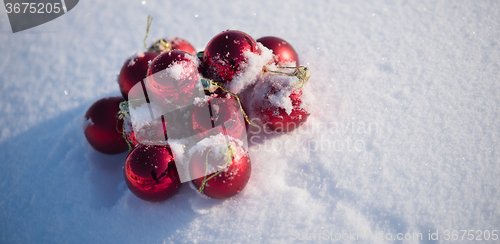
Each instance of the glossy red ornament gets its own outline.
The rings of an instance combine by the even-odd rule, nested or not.
[[[310,114],[307,110],[301,107],[302,102],[301,97],[303,90],[297,89],[292,92],[289,97],[291,101],[293,109],[289,115],[284,108],[275,106],[270,103],[268,99],[271,94],[276,94],[277,90],[272,87],[266,95],[264,101],[260,101],[258,105],[256,105],[256,111],[258,118],[262,121],[263,125],[276,132],[286,132],[293,131],[301,125],[306,121]]]
[[[178,37],[170,37],[166,38],[163,38],[156,41],[149,47],[148,51],[151,52],[161,53],[167,51],[174,50],[178,50],[185,51],[193,55],[196,55],[197,53],[196,49],[186,40],[182,38]]]
[[[161,105],[184,105],[191,104],[198,93],[200,84],[199,79],[200,77],[198,71],[198,58],[186,52],[178,50],[174,50],[164,52],[157,56],[151,63],[147,73],[146,87],[149,93],[149,98]]]
[[[137,131],[133,129],[132,125],[130,120],[128,120],[124,123],[127,123],[125,131],[126,138],[130,145],[134,148],[140,144],[153,145],[165,145],[168,138],[166,130],[167,126],[167,122],[154,121],[148,124],[141,128],[137,129]]]
[[[129,154],[126,159],[124,169],[125,182],[132,193],[143,200],[156,202],[165,200],[171,197],[179,191],[181,184],[175,163],[175,158],[169,146],[163,146],[143,145],[141,144],[132,151]]]
[[[252,52],[258,54],[262,53],[258,47],[256,41],[249,35],[243,32],[235,30],[227,30],[217,35],[211,39],[204,50],[202,62],[203,72],[204,77],[212,79],[216,82],[224,83],[231,82],[235,73],[242,71],[243,67],[242,65],[246,60],[244,54],[247,52]]]
[[[179,139],[192,136],[194,135],[192,127],[190,122],[192,113],[192,106],[181,109],[177,109],[166,113],[155,119],[147,118],[147,121],[141,121],[140,119],[136,119],[134,128],[132,122],[132,118],[125,118],[125,134],[128,142],[134,147],[140,144],[155,145],[166,145],[168,139]],[[144,109],[147,111],[137,111],[133,113],[144,114],[149,113],[149,109],[147,106],[135,109]],[[130,117],[135,116],[132,113]]]
[[[124,99],[120,97],[110,97],[108,98],[104,98],[97,101],[89,108],[85,115],[86,122],[85,123],[84,133],[90,145],[98,151],[107,154],[116,154],[124,152],[128,150],[128,146],[122,135],[119,131],[123,131],[123,123],[118,120],[117,114],[119,110],[119,105]]]
[[[242,148],[237,148],[230,144],[223,143],[225,144],[214,145],[200,152],[199,151],[191,156],[189,166],[191,175],[202,175],[206,172],[207,162],[217,162],[218,165],[225,166],[221,170],[203,177],[198,178],[192,181],[193,185],[199,190],[201,189],[201,193],[209,197],[217,199],[222,199],[229,198],[239,193],[247,184],[250,178],[251,172],[251,165],[249,156],[247,151]],[[224,150],[217,150],[217,147],[225,147],[226,153],[216,153],[219,152],[224,152]],[[228,150],[227,151],[228,147],[232,149]]]
[[[275,65],[282,65],[291,62],[295,62],[297,67],[299,64],[299,60],[298,55],[294,48],[286,41],[280,38],[272,36],[268,36],[257,39],[257,42],[259,42],[269,49],[273,51]]]
[[[220,93],[216,94],[212,94],[211,98],[204,103],[194,107],[194,110],[192,118],[193,131],[198,134],[201,138],[221,133],[225,135],[228,135],[234,138],[242,140],[245,135],[245,120],[241,113],[241,109],[236,99],[232,96],[226,93]]]
[[[122,67],[118,77],[118,83],[122,94],[125,99],[128,100],[130,89],[135,85],[146,78],[147,71],[149,66],[149,62],[153,60],[159,54],[155,52],[138,52],[137,54],[130,58],[126,60]],[[134,98],[145,96],[141,94],[131,94],[131,97],[136,97]]]

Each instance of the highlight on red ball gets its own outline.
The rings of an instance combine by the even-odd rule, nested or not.
[[[136,145],[143,144],[158,146],[170,146],[174,155],[176,168],[181,182],[186,182],[198,179],[203,187],[208,180],[206,178],[225,169],[229,170],[228,162],[237,162],[241,155],[246,155],[249,164],[247,152],[248,145],[245,127],[245,119],[239,104],[233,96],[206,96],[198,69],[199,61],[197,57],[186,52],[177,50],[160,53],[151,63],[148,70],[148,75],[144,80],[144,87],[140,82],[131,88],[128,94],[128,111],[129,117],[125,124],[125,130],[129,132],[126,137]],[[190,154],[205,159],[196,161],[198,173],[193,173],[191,163]],[[221,145],[227,145],[225,151],[218,147],[212,150],[206,148],[214,143]],[[199,156],[203,154],[216,154],[220,156]],[[230,192],[236,192],[236,188]]]

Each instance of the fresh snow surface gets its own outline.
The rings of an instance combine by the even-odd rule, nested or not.
[[[440,243],[463,243],[470,235],[483,240],[476,243],[499,243],[492,240],[500,229],[500,28],[500,3],[496,1],[329,1],[200,1],[99,1],[80,1],[74,9],[53,21],[13,35],[4,7],[0,10],[0,166],[0,243],[291,243],[434,243],[428,235],[436,233]],[[145,202],[134,196],[124,184],[122,168],[127,153],[116,155],[102,155],[90,147],[82,132],[82,118],[89,106],[102,97],[120,95],[116,81],[118,72],[127,58],[144,49],[143,42],[148,14],[154,17],[148,41],[169,36],[183,37],[201,51],[213,36],[227,29],[241,30],[256,38],[272,35],[283,38],[296,48],[301,64],[311,68],[311,77],[308,84],[315,99],[308,122],[296,132],[280,135],[269,135],[258,128],[249,133],[252,176],[247,186],[239,195],[227,200],[205,199],[185,184],[177,195],[162,203]],[[422,233],[422,240],[412,239],[415,233]],[[464,239],[462,230],[470,230]],[[334,240],[344,233],[344,240]]]

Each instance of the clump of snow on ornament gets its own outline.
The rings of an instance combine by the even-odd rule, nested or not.
[[[297,78],[285,75],[281,75],[272,73],[265,73],[261,79],[255,87],[253,93],[253,98],[252,98],[254,102],[252,107],[255,108],[255,106],[261,106],[261,108],[267,108],[272,106],[281,108],[285,109],[286,113],[290,114],[293,108],[293,106],[290,97],[291,93],[295,90],[297,90],[297,87],[293,86],[297,81]]]
[[[168,143],[175,158],[175,163],[177,167],[177,169],[181,182],[185,182],[191,180],[189,177],[189,158],[186,154],[186,145],[190,143],[187,140],[183,139],[170,139],[169,138]]]
[[[196,97],[194,100],[194,105],[200,107],[204,106],[209,102],[212,97],[207,95],[200,97]]]
[[[192,103],[195,97],[202,96],[203,92],[200,82],[200,76],[198,72],[199,61],[197,57],[183,51],[175,50],[162,53],[154,59],[148,69],[146,83],[146,87],[150,100],[173,109],[186,106]]]
[[[258,48],[262,51],[260,54],[252,52],[244,52],[245,61],[241,65],[241,70],[236,73],[228,87],[229,91],[235,93],[239,93],[248,87],[256,83],[256,82],[263,73],[263,67],[273,61],[273,56],[272,51],[265,47],[261,43],[257,43]]]
[[[170,64],[168,68],[166,69],[165,70],[165,74],[170,77],[176,80],[183,80],[187,78],[190,75],[185,68],[185,64],[182,62],[177,62]]]
[[[201,141],[194,147],[189,150],[190,160],[190,175],[193,180],[192,182],[198,192],[215,199],[222,199],[231,197],[239,193],[246,185],[250,177],[251,171],[251,166],[248,152],[240,140],[219,134],[205,139]]]
[[[144,103],[139,106],[135,107],[131,106],[129,108],[130,117],[133,128],[135,128],[139,129],[145,126],[146,125],[152,123],[150,122],[156,120],[161,116],[162,112],[162,109],[158,104],[154,103]]]
[[[244,148],[244,144],[241,140],[225,135],[221,134],[217,134],[203,139],[200,141],[188,151],[188,155],[191,156],[195,153],[198,152],[202,152],[215,145],[224,145],[228,144],[232,147],[239,150],[243,150]],[[227,146],[223,147],[219,147],[214,149],[213,150],[215,154],[224,152],[220,150],[227,150]]]
[[[154,103],[144,103],[139,106],[135,107],[130,106],[129,109],[130,117],[123,117],[124,123],[124,131],[126,138],[130,144],[134,147],[139,144],[152,145],[165,145],[168,138],[166,131],[166,122],[161,119],[161,107]]]
[[[133,55],[129,58],[128,66],[134,66],[138,59],[143,57],[145,56],[145,52],[143,51],[139,51]]]
[[[91,118],[86,119],[85,117],[82,117],[82,120],[81,125],[83,130],[84,130],[89,126],[93,125],[94,124]]]
[[[260,123],[268,128],[277,132],[287,132],[295,129],[305,122],[310,114],[310,104],[312,104],[314,98],[310,93],[308,86],[304,84],[306,81],[302,80],[283,69],[272,64],[265,67],[268,71],[264,73],[255,86],[252,91],[245,96],[245,103],[252,121]],[[283,73],[270,72],[277,71]]]

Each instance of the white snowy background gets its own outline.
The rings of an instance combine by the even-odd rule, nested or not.
[[[12,34],[5,9],[0,11],[0,243],[290,243],[293,239],[315,237],[311,242],[317,243],[321,233],[363,232],[378,235],[379,239],[322,240],[323,243],[431,243],[428,234],[439,232],[439,243],[454,243],[444,239],[446,230],[472,230],[491,231],[500,229],[500,82],[500,5],[498,1],[233,1],[229,0],[213,1],[82,1],[73,10],[51,22],[19,33]],[[154,17],[149,39],[171,36],[183,37],[201,51],[213,36],[226,29],[239,29],[256,38],[269,35],[278,36],[290,42],[298,52],[301,64],[311,67],[312,75],[309,84],[317,100],[304,130],[280,136],[271,136],[251,147],[252,176],[244,192],[228,200],[202,199],[186,184],[174,198],[160,203],[149,203],[136,198],[124,184],[122,169],[126,153],[110,156],[98,153],[88,145],[81,128],[81,119],[91,103],[105,96],[119,95],[116,77],[124,61],[135,52],[144,49],[142,44],[148,14]],[[395,239],[398,233],[422,233],[422,240],[380,240],[388,233]],[[477,243],[496,243],[482,240]]]

